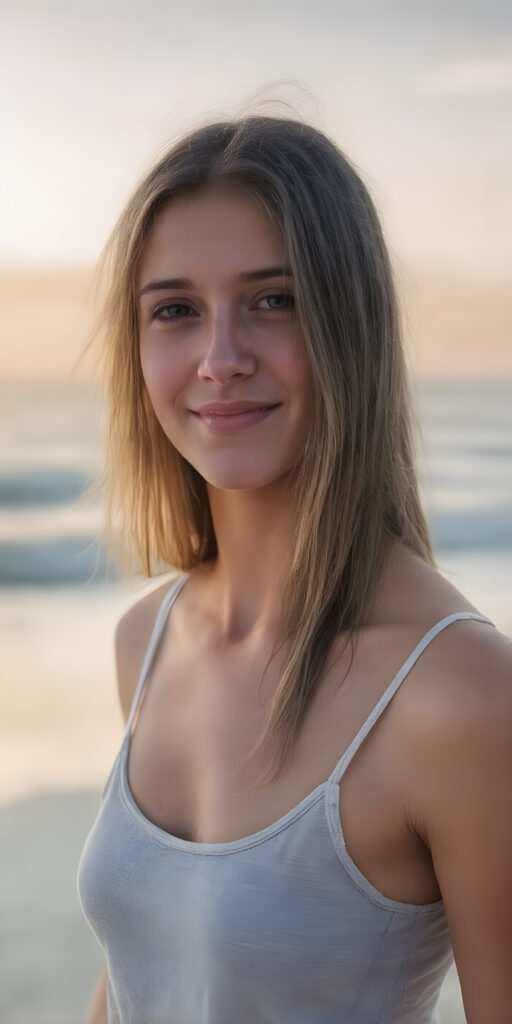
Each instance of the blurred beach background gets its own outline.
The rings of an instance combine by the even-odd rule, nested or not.
[[[1,352],[0,387],[0,637],[1,658],[0,770],[0,1019],[3,1024],[80,1024],[102,962],[101,951],[81,914],[75,881],[78,859],[123,732],[115,687],[112,638],[116,620],[148,583],[142,579],[118,580],[95,543],[101,528],[101,507],[80,498],[101,462],[103,406],[91,356],[71,372],[94,318],[93,267],[116,217],[135,182],[169,138],[207,118],[231,116],[249,101],[268,113],[287,114],[283,103],[333,136],[361,170],[380,211],[395,267],[404,313],[405,343],[423,441],[418,451],[422,490],[441,571],[508,635],[512,634],[512,315],[510,298],[512,141],[512,12],[502,2],[418,2],[263,0],[245,9],[231,0],[189,3],[33,0],[4,2],[0,15],[1,166],[0,171]],[[441,997],[441,1024],[464,1024],[456,971],[451,970]]]

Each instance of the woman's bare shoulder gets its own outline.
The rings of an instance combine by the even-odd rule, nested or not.
[[[449,578],[447,572],[441,567],[429,565],[406,545],[397,542],[392,546],[382,577],[380,589],[380,613],[393,624],[410,625],[414,628],[424,626],[426,630],[442,618],[455,612],[467,612],[485,614],[485,611],[478,608],[466,597]]]
[[[128,717],[145,654],[161,604],[175,577],[167,577],[165,582],[153,587],[147,591],[122,615],[117,624],[114,636],[118,694],[124,719]]]
[[[402,701],[408,705],[407,712],[413,715],[416,706],[419,726],[429,727],[442,722],[449,726],[454,715],[457,720],[481,702],[495,706],[501,695],[506,704],[512,695],[512,641],[493,624],[476,618],[459,618],[447,623],[433,638],[421,655],[411,673],[411,685],[404,690]],[[396,621],[407,623],[418,640],[434,626],[454,614],[465,613],[490,618],[484,609],[477,608],[439,569],[427,565],[414,555],[405,554],[396,564],[397,570],[393,580],[393,591],[396,596]]]
[[[458,619],[452,622],[435,637],[421,670],[422,685],[418,690],[418,719],[427,729],[435,724],[438,737],[445,731],[453,736],[457,732],[462,737],[467,727],[483,727],[486,720],[491,724],[501,712],[512,715],[512,640],[491,624],[477,620]]]

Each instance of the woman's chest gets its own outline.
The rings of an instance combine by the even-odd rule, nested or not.
[[[291,755],[278,780],[262,786],[254,785],[265,764],[263,751],[253,759],[247,758],[263,726],[265,704],[277,683],[278,665],[260,681],[267,658],[262,651],[240,652],[230,657],[193,658],[174,645],[172,659],[163,650],[146,689],[129,747],[128,780],[134,800],[146,817],[164,831],[192,842],[222,843],[250,836],[279,820],[328,778],[381,695],[388,681],[369,669],[362,673],[355,664],[348,679],[339,689],[332,685],[334,676],[325,676],[310,706]],[[369,734],[341,783],[339,793],[339,813],[348,853],[373,886],[389,898],[412,903],[432,902],[440,897],[428,850],[405,826],[397,744],[397,727],[392,707]]]

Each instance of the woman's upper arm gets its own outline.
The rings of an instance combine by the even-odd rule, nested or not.
[[[500,634],[481,631],[464,637],[464,673],[447,687],[444,702],[438,681],[433,687],[434,714],[426,713],[427,724],[415,724],[410,742],[417,763],[422,821],[447,915],[468,1024],[509,1024],[512,1019],[512,643]]]

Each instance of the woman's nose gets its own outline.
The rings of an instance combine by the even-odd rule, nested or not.
[[[236,376],[249,376],[254,373],[258,362],[251,348],[246,334],[244,335],[243,325],[237,320],[236,312],[226,308],[214,312],[205,326],[202,354],[198,368],[198,376],[204,380],[214,380],[221,385]]]

